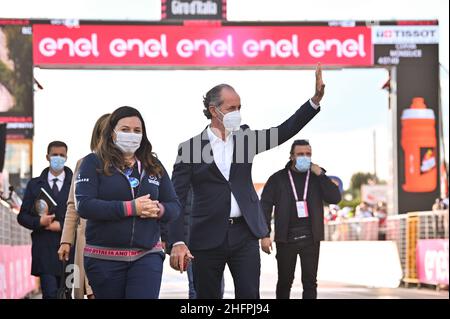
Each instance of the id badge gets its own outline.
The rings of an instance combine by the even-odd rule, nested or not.
[[[304,218],[308,217],[307,201],[298,201],[296,202],[297,214],[299,218]]]

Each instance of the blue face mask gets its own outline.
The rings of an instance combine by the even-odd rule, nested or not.
[[[303,172],[307,172],[311,165],[311,158],[307,156],[300,156],[296,158],[296,162],[295,166],[298,171]]]
[[[50,159],[50,167],[55,171],[61,171],[65,168],[64,167],[66,160],[64,157],[58,156],[51,156]]]

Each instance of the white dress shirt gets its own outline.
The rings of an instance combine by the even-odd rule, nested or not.
[[[65,171],[64,171],[60,174],[58,176],[54,176],[49,170],[48,175],[48,182],[51,190],[53,186],[53,179],[55,178],[59,179],[56,182],[59,192],[63,186],[64,181],[65,177]]]
[[[321,105],[317,105],[310,99],[309,101],[312,107],[317,110],[320,106]]]
[[[224,141],[212,131],[208,125],[207,132],[208,136],[212,149],[215,163],[222,174],[227,181],[229,181],[230,172],[233,155],[234,143],[231,133],[226,131],[228,134],[226,137],[225,141]],[[230,218],[238,217],[242,216],[242,214],[238,204],[232,192],[231,194],[231,199]],[[315,109],[319,108],[319,105],[314,104],[311,98],[309,101],[312,107]]]
[[[213,132],[209,126],[207,130],[209,140],[213,151],[214,161],[217,166],[219,170],[227,181],[229,181],[231,165],[233,154],[234,142],[231,134],[229,131],[224,141]],[[230,214],[229,216],[233,218],[243,216],[237,202],[233,194],[231,192],[231,203]]]

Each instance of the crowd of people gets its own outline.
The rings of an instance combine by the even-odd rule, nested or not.
[[[387,206],[386,202],[369,203],[363,201],[354,208],[347,206],[341,207],[338,205],[332,204],[324,207],[325,218],[325,222],[334,221],[342,221],[351,219],[356,218],[378,218],[380,221],[380,225],[384,225],[387,217]],[[435,202],[430,210],[436,211],[449,209],[449,203],[448,198],[436,198]]]
[[[347,221],[362,221],[366,220],[370,218],[376,218],[378,221],[378,239],[383,241],[386,237],[387,215],[387,206],[385,202],[379,202],[375,204],[371,204],[363,201],[355,207],[354,212],[351,207],[347,206],[341,207],[333,204],[328,206],[324,208],[325,220],[326,224],[330,222],[336,222],[341,223]]]
[[[449,209],[449,198],[447,197],[445,198],[436,198],[435,202],[432,207],[432,210],[435,211],[440,210],[444,210]]]
[[[335,205],[342,199],[338,187],[326,174],[326,170],[312,160],[312,148],[307,140],[297,140],[292,144],[288,163],[268,180],[260,201],[253,185],[251,174],[253,158],[258,154],[280,145],[293,137],[319,113],[324,86],[320,63],[316,70],[315,93],[282,124],[266,130],[252,130],[246,125],[241,125],[240,98],[235,89],[227,84],[216,85],[203,98],[204,114],[211,122],[200,134],[180,144],[171,177],[154,151],[148,136],[146,123],[138,110],[128,106],[119,107],[110,114],[104,114],[96,121],[91,140],[91,152],[78,161],[74,171],[65,165],[68,157],[68,145],[60,141],[50,142],[45,155],[50,165],[28,183],[18,218],[19,223],[32,231],[32,275],[40,277],[43,299],[68,297],[72,288],[65,279],[67,265],[75,265],[73,288],[75,298],[124,299],[158,299],[163,273],[163,263],[166,254],[170,254],[170,266],[181,273],[188,271],[191,283],[189,296],[201,299],[218,299],[223,297],[224,267],[228,266],[234,281],[235,297],[239,299],[256,299],[260,297],[260,250],[270,255],[272,247],[271,232],[273,232],[277,249],[278,281],[276,289],[276,298],[289,298],[294,275],[296,257],[300,256],[302,270],[303,298],[317,298],[317,275],[320,241],[324,239],[323,200]],[[275,224],[271,230],[273,206]]]
[[[337,205],[330,205],[325,208],[325,221],[341,221],[354,218],[377,218],[384,223],[387,217],[387,206],[385,202],[378,202],[375,204],[368,203],[363,201],[353,209],[348,206],[341,207]]]

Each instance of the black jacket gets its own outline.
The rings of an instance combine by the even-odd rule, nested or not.
[[[53,194],[48,181],[48,177],[49,167],[43,170],[40,176],[32,179],[28,182],[20,211],[17,218],[19,224],[33,231],[31,234],[32,240],[32,265],[31,274],[37,276],[44,274],[60,275],[62,265],[59,260],[57,252],[60,246],[61,232],[54,232],[47,230],[40,225],[40,217],[34,208],[35,201],[40,192],[41,187],[45,189],[49,194]],[[56,220],[58,220],[63,230],[67,201],[73,174],[69,167],[65,167],[65,177],[63,186],[55,199],[57,206],[53,212]]]
[[[277,127],[261,131],[250,130],[247,125],[241,126],[240,130],[233,133],[234,144],[233,159],[231,164],[229,182],[225,179],[215,163],[206,129],[200,134],[181,144],[179,148],[177,161],[174,166],[172,180],[177,194],[183,208],[186,206],[186,199],[191,186],[193,191],[193,199],[191,219],[189,248],[196,250],[214,249],[223,243],[227,232],[231,201],[231,191],[236,199],[247,225],[255,237],[260,238],[266,236],[268,230],[258,197],[254,188],[251,173],[253,158],[257,154],[282,144],[300,131],[321,109],[314,109],[308,101],[287,120]],[[180,241],[188,242],[184,230],[184,210],[179,218],[169,225],[169,240],[171,244]]]
[[[290,214],[296,214],[296,207],[295,200],[288,173],[288,164],[285,168],[273,174],[268,180],[264,187],[261,197],[261,203],[269,229],[269,233],[265,236],[269,236],[271,228],[271,219],[273,207],[275,205],[274,216],[275,231],[274,233],[276,242],[287,242],[288,230],[290,218]],[[325,174],[318,176],[311,172],[307,195],[306,199],[313,237],[314,242],[320,241],[324,239],[324,218],[323,203],[324,201],[331,204],[337,204],[341,199],[341,195],[338,187]]]
[[[186,205],[184,209],[185,214],[184,215],[184,235],[186,239],[186,242],[189,242],[190,234],[190,230],[191,218],[190,218],[192,210],[192,202],[193,196],[192,189],[190,189],[187,196],[186,201]],[[169,223],[165,222],[160,224],[161,228],[161,241],[168,243],[169,241]],[[171,254],[171,245],[167,244],[165,250],[166,254]]]

